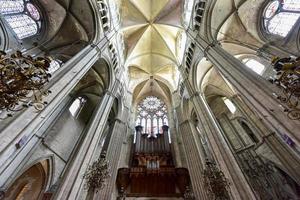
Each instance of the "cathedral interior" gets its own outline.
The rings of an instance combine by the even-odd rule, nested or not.
[[[0,0],[0,200],[300,200],[300,0]]]

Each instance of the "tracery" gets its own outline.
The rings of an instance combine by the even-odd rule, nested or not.
[[[12,29],[18,38],[19,39],[23,39],[32,36],[36,35],[39,31],[41,27],[41,17],[40,13],[35,5],[28,0],[15,0],[17,1],[9,0],[0,0],[0,14],[4,16],[4,18],[8,24]]]
[[[80,112],[87,100],[87,99],[81,96],[78,97],[74,100],[69,108],[69,110],[72,116],[76,118]]]
[[[284,37],[288,34],[299,18],[300,14],[300,1],[296,0],[274,0],[269,3],[266,7],[264,11],[264,25],[267,31],[272,34],[278,35]]]
[[[168,125],[167,108],[165,104],[162,100],[155,96],[148,96],[139,103],[137,107],[137,118],[136,123],[137,125],[141,125],[143,128],[143,133],[148,134],[157,134],[162,133],[162,126],[164,125]]]
[[[265,66],[256,60],[251,58],[246,58],[241,61],[249,68],[255,72],[260,75],[262,75],[263,71],[264,73],[265,67]]]
[[[52,74],[60,68],[62,63],[60,60],[56,59],[54,61],[53,59],[50,63],[50,65],[48,71],[48,72]]]

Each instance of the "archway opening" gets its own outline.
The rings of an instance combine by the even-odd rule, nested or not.
[[[48,178],[49,162],[46,160],[43,161],[38,163],[34,165],[28,169],[21,175],[16,179],[6,192],[5,195],[5,199],[8,200],[13,200],[34,199],[38,199],[42,198],[46,185]]]

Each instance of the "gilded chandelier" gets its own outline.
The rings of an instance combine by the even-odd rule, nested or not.
[[[12,112],[19,111],[26,107],[33,106],[38,110],[42,110],[47,102],[42,102],[42,96],[46,95],[51,91],[42,91],[44,86],[49,80],[51,76],[47,71],[50,64],[50,60],[46,58],[40,57],[34,58],[30,56],[25,56],[19,51],[17,51],[11,55],[7,55],[4,51],[0,51],[0,111],[7,111],[7,117],[12,116]],[[5,117],[0,119],[5,119]]]
[[[274,94],[279,101],[283,104],[284,110],[289,118],[293,120],[300,120],[300,107],[299,103],[300,93],[300,58],[291,58],[293,57],[285,58],[281,58],[275,57],[272,62],[273,67],[277,72],[277,78],[270,80],[270,81],[278,86],[281,90],[279,94]]]
[[[101,154],[99,159],[92,163],[92,165],[88,167],[88,168],[83,177],[86,181],[85,188],[90,190],[101,189],[104,187],[106,179],[110,177],[109,168],[108,162],[105,157],[106,156],[105,154]]]
[[[230,198],[228,191],[229,184],[224,174],[221,170],[219,170],[215,163],[208,160],[206,162],[206,168],[203,173],[204,181],[204,185],[207,190],[207,193],[210,198],[210,199],[219,200],[229,200]]]

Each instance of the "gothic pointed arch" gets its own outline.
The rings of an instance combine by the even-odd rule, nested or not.
[[[0,1],[1,6],[0,9],[0,13],[4,18],[4,19],[17,38],[21,40],[30,37],[37,35],[41,30],[42,28],[42,22],[43,18],[41,12],[38,7],[37,4],[31,1],[18,0],[16,1],[7,1],[1,0],[3,1]]]
[[[44,160],[33,165],[23,172],[11,185],[5,193],[5,199],[9,200],[30,199],[39,199],[43,198],[47,183],[47,181],[49,178],[49,164],[48,160]]]
[[[269,1],[263,10],[263,27],[268,34],[270,34],[277,35],[281,37],[286,37],[294,27],[296,24],[300,16],[300,2],[292,0],[287,0],[283,1],[277,0],[271,0],[273,1]]]
[[[162,134],[162,126],[164,125],[168,125],[168,113],[166,104],[160,99],[158,97],[154,96],[146,96],[137,106],[137,112],[136,123],[137,127],[138,125],[143,127],[143,134]]]

